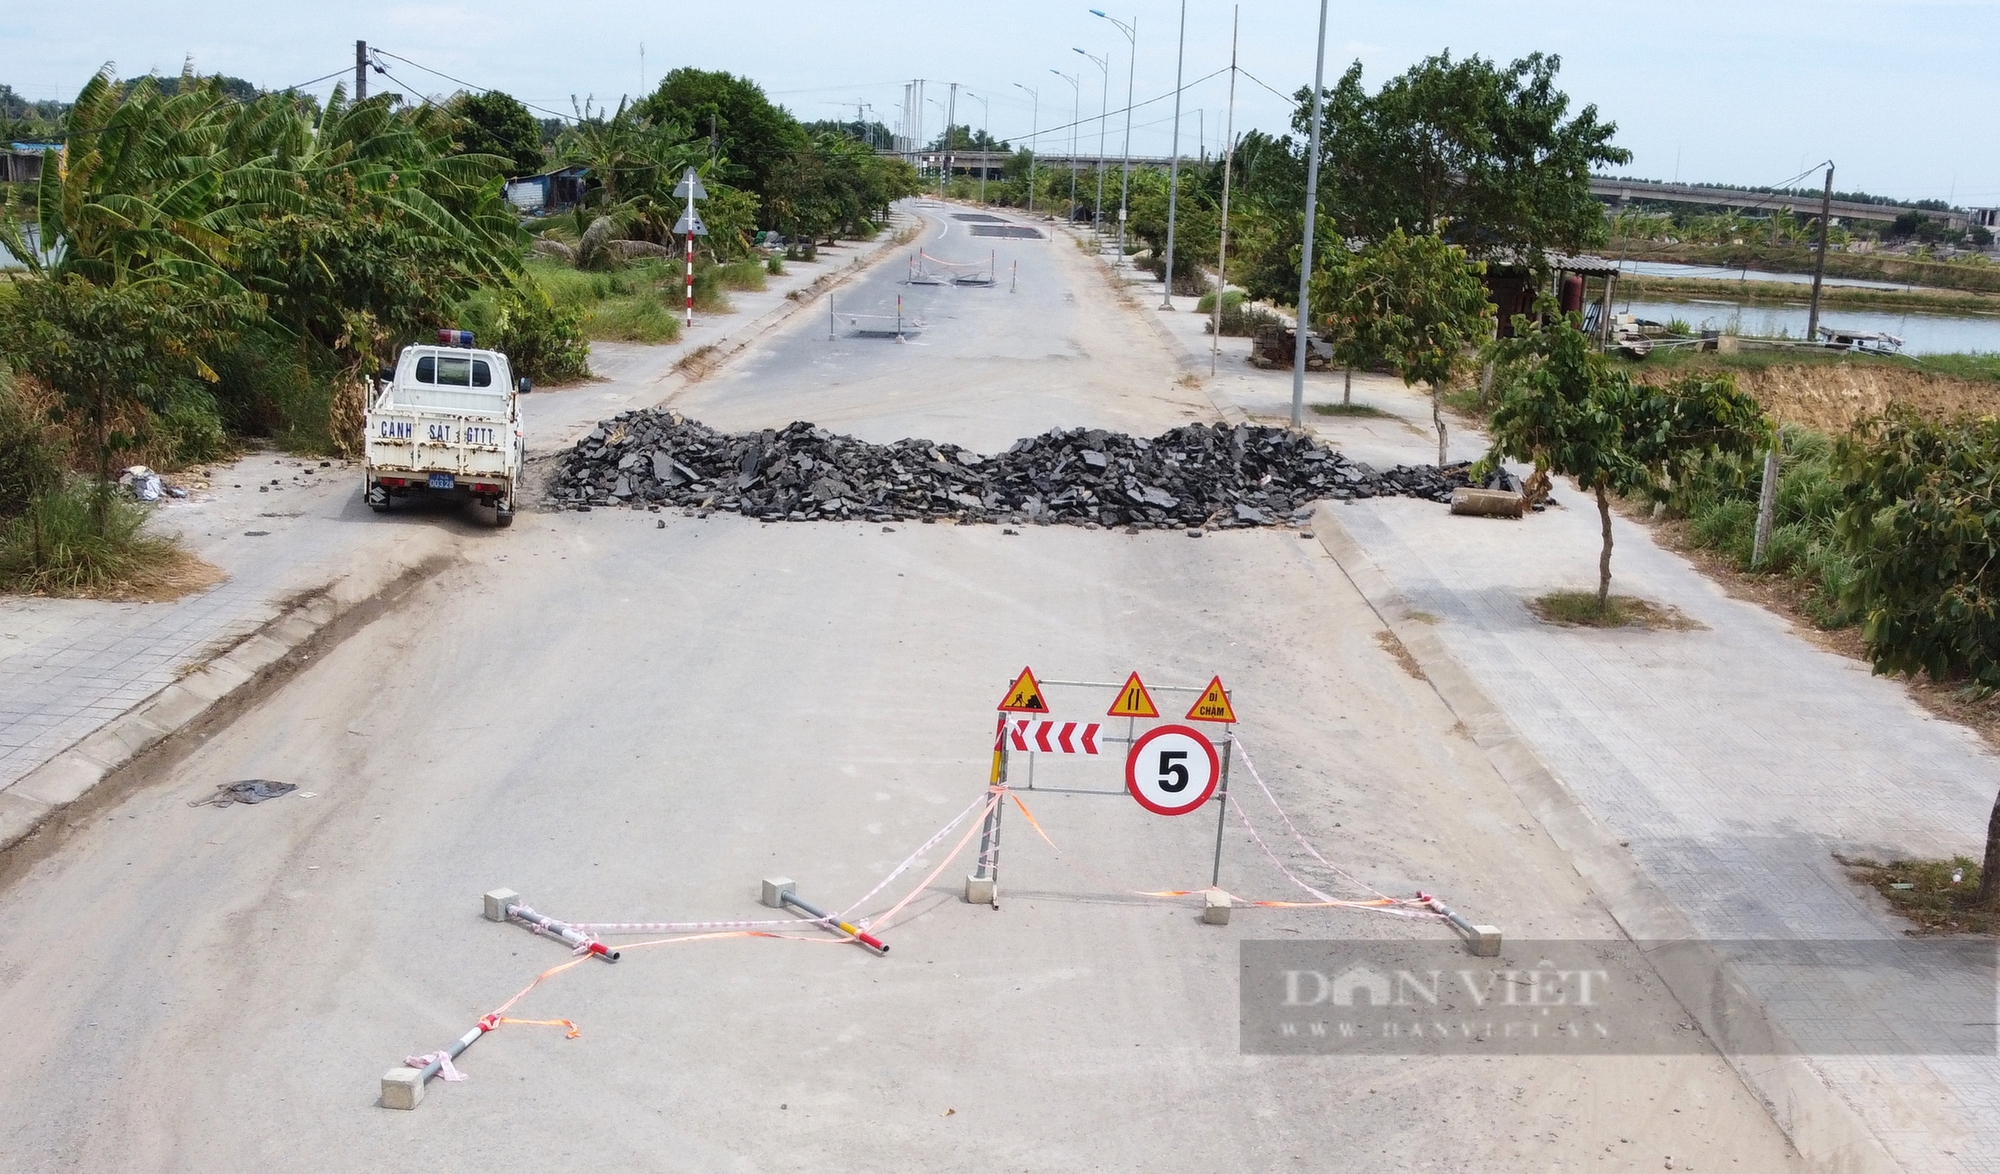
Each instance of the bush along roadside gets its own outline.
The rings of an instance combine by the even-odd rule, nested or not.
[[[1756,516],[1761,485],[1761,457],[1713,457],[1698,464],[1668,498],[1671,509],[1688,520],[1687,537],[1697,546],[1720,554],[1738,571],[1788,575],[1808,589],[1802,605],[1813,621],[1825,629],[1850,626],[1857,619],[1846,599],[1855,577],[1855,561],[1835,531],[1844,483],[1834,466],[1834,441],[1820,433],[1788,425],[1780,431],[1780,473],[1771,534],[1763,563],[1752,568]]]

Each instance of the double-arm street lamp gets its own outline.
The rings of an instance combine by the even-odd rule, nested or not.
[[[1072,84],[1073,96],[1072,121],[1070,127],[1069,169],[1071,173],[1070,181],[1069,206],[1065,216],[1073,221],[1076,196],[1076,132],[1080,94],[1080,77],[1064,74],[1059,70],[1052,68],[1050,72]]]
[[[1130,164],[1130,137],[1133,93],[1136,59],[1136,15],[1130,25],[1109,16],[1103,10],[1091,9],[1091,13],[1112,23],[1128,39],[1128,96],[1124,137],[1119,214],[1119,256],[1122,260],[1125,254]]]
[[[1038,91],[1018,82],[1012,84],[1030,94],[1034,102],[1031,126],[1030,165],[1028,210],[1031,215],[1034,209],[1036,167],[1038,151],[1038,106],[1039,102]]]
[[[987,99],[967,90],[966,97],[982,102],[983,115],[981,136],[982,142],[981,178],[979,199],[981,204],[985,204],[986,179],[991,152],[990,125],[990,104]]]
[[[1101,235],[1101,218],[1103,195],[1104,144],[1108,107],[1108,54],[1102,59],[1079,48],[1073,51],[1085,57],[1100,68],[1101,74],[1100,127],[1100,140],[1097,158],[1097,192],[1094,206],[1093,219],[1094,230]]]

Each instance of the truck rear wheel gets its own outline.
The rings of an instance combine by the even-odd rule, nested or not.
[[[496,528],[508,528],[514,523],[514,513],[510,503],[495,503],[494,510],[494,524]]]

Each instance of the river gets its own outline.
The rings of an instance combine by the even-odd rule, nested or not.
[[[2000,317],[1821,308],[1822,327],[1889,333],[1904,340],[1903,353],[1915,355],[1949,353],[2000,352]],[[1659,301],[1618,299],[1615,309],[1664,324],[1677,318],[1696,330],[1720,330],[1745,336],[1805,338],[1809,307],[1803,302],[1778,305],[1742,303],[1717,299]]]
[[[1643,276],[1713,280],[1793,283],[1811,285],[1811,274],[1774,272],[1759,270],[1665,262],[1623,260],[1619,264],[1622,272]],[[1931,288],[1903,283],[1828,275],[1823,280],[1824,285],[1903,291]]]

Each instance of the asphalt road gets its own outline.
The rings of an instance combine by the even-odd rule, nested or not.
[[[1610,937],[1612,924],[1431,690],[1381,644],[1382,625],[1316,543],[1284,531],[1130,535],[1065,527],[799,524],[605,511],[528,515],[180,761],[164,767],[0,890],[0,1168],[36,1170],[607,1169],[684,1170],[1533,1170],[1780,1169],[1795,1161],[1767,1116],[1715,1056],[1262,1058],[1238,1050],[1238,944],[1249,938],[1450,938],[1438,924],[1345,910],[1240,910],[1229,927],[1203,926],[1194,902],[1138,895],[1207,883],[1214,813],[1162,819],[1120,796],[1029,795],[1048,844],[1008,812],[999,911],[957,899],[970,860],[951,862],[890,927],[887,958],[824,939],[725,938],[645,948],[556,974],[509,1013],[581,1028],[505,1024],[464,1055],[465,1083],[436,1083],[415,1113],[377,1107],[378,1077],[406,1055],[441,1047],[568,953],[554,941],[480,919],[480,893],[506,885],[551,915],[594,921],[760,918],[759,878],[787,874],[806,896],[843,908],[982,791],[995,702],[1024,662],[1053,678],[1229,684],[1262,774],[1322,853],[1385,892],[1429,888],[1513,936]],[[1065,241],[1022,246],[1023,290],[937,290],[922,344],[834,339],[802,320],[678,399],[682,410],[728,428],[807,418],[881,441],[912,433],[991,448],[1058,424],[1160,429],[1206,409],[1162,350]],[[1299,896],[1233,823],[1224,838],[1223,886],[1251,899]],[[310,793],[221,810],[188,806],[219,782],[252,777],[293,781]],[[1037,779],[1118,787],[1119,762],[1045,764]],[[942,862],[953,837],[861,912],[878,915]],[[1092,717],[1109,697],[1057,694],[1059,716]],[[855,290],[879,298],[897,275],[893,261]],[[1645,1015],[1667,1024],[1679,1008],[1641,991]],[[1306,868],[1302,851],[1273,839],[1289,867]]]

